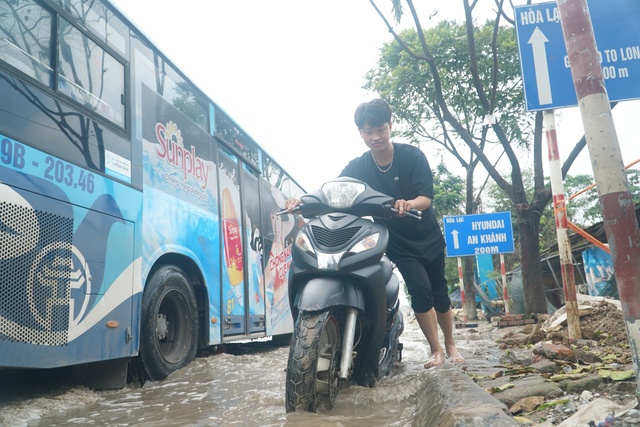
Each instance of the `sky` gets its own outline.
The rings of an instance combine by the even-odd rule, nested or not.
[[[111,0],[163,53],[215,102],[307,191],[317,188],[325,181],[338,175],[347,162],[367,150],[353,122],[353,113],[358,104],[378,96],[362,89],[367,71],[376,67],[380,47],[392,38],[384,23],[367,0],[164,0]],[[640,158],[640,121],[637,117],[640,101],[625,101],[612,111],[625,165]],[[558,143],[561,157],[567,155],[583,133],[579,108],[557,110]],[[415,2],[424,28],[443,19],[463,19],[462,1],[431,1]],[[586,148],[570,173],[591,173],[591,165]],[[439,156],[432,147],[426,145],[423,149],[433,166],[439,162]],[[391,0],[377,0],[378,5],[391,22]],[[479,0],[478,7],[490,11],[495,5],[493,0]],[[454,160],[444,157],[454,174],[459,166]],[[428,18],[437,10],[433,19]]]

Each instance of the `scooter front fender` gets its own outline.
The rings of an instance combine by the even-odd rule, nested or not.
[[[331,278],[314,278],[299,287],[295,296],[294,305],[298,311],[320,311],[335,306],[345,306],[352,307],[360,311],[364,311],[365,307],[365,299],[362,290],[357,287],[352,283],[337,279]]]

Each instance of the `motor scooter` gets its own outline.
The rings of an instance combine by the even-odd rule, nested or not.
[[[351,383],[371,387],[375,382],[391,372],[394,364],[402,359],[402,346],[400,339],[404,326],[399,300],[399,279],[393,271],[395,267],[385,254],[389,236],[387,228],[376,219],[391,221],[398,217],[393,198],[374,190],[363,182],[352,178],[342,177],[326,183],[320,189],[302,196],[299,206],[283,213],[301,214],[307,220],[296,236],[292,251],[292,260],[289,272],[289,302],[295,325],[291,340],[286,373],[286,412],[303,411],[316,412],[321,405],[333,407],[338,391]],[[404,214],[419,219],[422,212],[413,210]]]

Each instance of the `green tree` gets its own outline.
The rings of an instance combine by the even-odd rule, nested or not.
[[[567,204],[567,215],[569,220],[582,228],[586,228],[603,220],[597,192],[592,175],[567,175],[564,180],[565,192],[568,198],[572,197]],[[640,171],[636,169],[627,169],[627,176],[630,186],[630,192],[635,203],[640,203]]]
[[[592,175],[567,175],[564,179],[565,194],[568,201],[566,204],[568,220],[581,228],[585,229],[597,223],[602,221],[602,213],[598,198],[597,190],[593,184],[594,180]],[[557,245],[557,238],[553,203],[549,203],[540,216],[540,250],[544,251]],[[484,206],[492,211],[515,211],[508,197],[498,185],[492,182],[487,185]],[[630,185],[630,191],[635,203],[640,203],[640,171],[636,169],[628,169],[627,174]],[[533,172],[528,169],[523,172],[526,191],[529,198],[533,192]],[[509,264],[517,263],[519,259],[516,254],[506,256]],[[517,239],[518,229],[513,232]]]
[[[381,72],[372,71],[369,75],[369,87],[393,99],[396,111],[409,109],[409,114],[400,118],[418,117],[414,129],[421,127],[433,130],[440,126],[442,135],[456,135],[451,140],[461,141],[508,197],[517,227],[517,248],[520,254],[526,311],[530,313],[546,312],[546,299],[540,264],[540,224],[541,214],[551,200],[551,189],[545,180],[543,169],[542,113],[525,114],[514,31],[512,27],[505,28],[500,24],[503,18],[513,24],[507,17],[504,0],[495,0],[496,12],[495,19],[478,28],[472,15],[478,1],[462,0],[465,12],[464,23],[460,26],[450,23],[438,25],[439,31],[423,30],[412,0],[392,0],[396,21],[400,21],[403,14],[402,3],[407,5],[416,31],[405,30],[398,35],[373,0],[369,0],[394,36],[394,41],[385,45],[378,67]],[[532,161],[521,153],[530,151],[533,162],[533,191],[527,194],[522,164],[530,165]],[[570,153],[562,167],[562,174],[566,175],[571,165],[587,142],[583,137]],[[503,173],[497,169],[496,157],[505,156],[507,167]],[[469,125],[479,118],[487,125],[481,129]],[[465,42],[452,43],[447,38],[459,37],[464,34]],[[432,115],[418,114],[429,108]],[[414,79],[421,82],[421,87],[413,84]],[[487,43],[485,34],[492,35]],[[385,70],[391,77],[383,76]]]
[[[442,160],[433,170],[434,182],[434,212],[437,218],[441,219],[444,216],[459,215],[464,214],[464,197],[465,181],[460,177],[451,173],[445,164]]]
[[[439,219],[441,228],[443,227],[442,220],[443,216],[450,216],[461,215],[465,213],[464,208],[465,200],[464,196],[465,184],[464,179],[450,172],[442,160],[433,170],[434,180],[434,199],[433,204],[435,216]],[[447,278],[449,289],[455,287],[458,281],[458,275],[457,260],[452,258],[445,259],[445,277]]]

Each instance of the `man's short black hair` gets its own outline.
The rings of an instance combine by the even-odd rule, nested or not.
[[[367,102],[363,103],[358,106],[355,111],[354,118],[355,123],[360,130],[366,125],[377,127],[391,122],[392,109],[384,99],[378,98]]]

